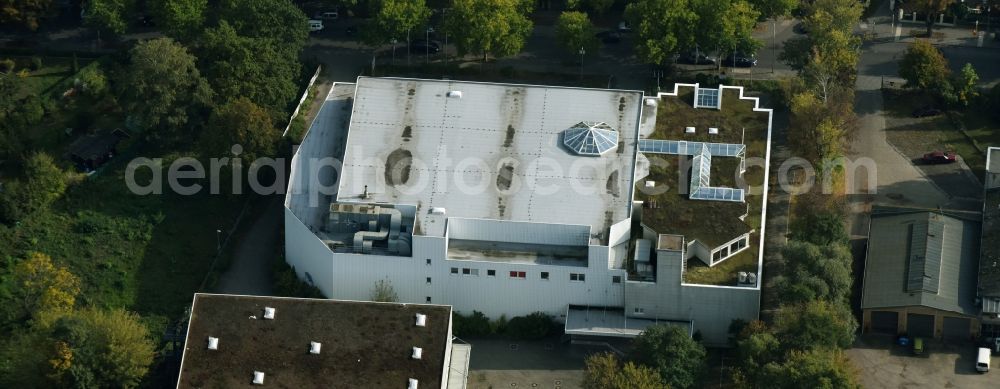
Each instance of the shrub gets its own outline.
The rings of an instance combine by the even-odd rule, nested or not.
[[[3,59],[5,60],[0,60],[0,73],[9,73],[13,72],[16,67],[16,62],[11,59]]]
[[[318,288],[301,281],[298,277],[294,268],[286,263],[283,256],[275,255],[272,264],[273,295],[278,296],[312,298],[325,298]]]
[[[493,334],[493,329],[489,320],[486,315],[479,311],[473,311],[472,315],[466,316],[456,312],[453,313],[453,331],[456,336],[469,337],[481,337]]]
[[[99,68],[94,65],[84,68],[78,75],[78,80],[83,91],[88,95],[98,97],[104,94],[107,89],[107,79],[105,73]]]
[[[21,69],[18,73],[17,71],[17,76],[20,78],[26,78],[30,76],[30,71],[29,73],[28,69]]]
[[[43,65],[43,62],[41,58],[36,56],[31,58],[30,67],[31,71],[36,71],[41,69]]]
[[[527,340],[544,338],[551,333],[554,326],[551,316],[541,312],[536,312],[529,315],[514,317],[507,323],[507,327],[505,332],[508,337],[515,339],[525,339]]]

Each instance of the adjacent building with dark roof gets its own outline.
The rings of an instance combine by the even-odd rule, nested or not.
[[[206,294],[200,293],[194,297],[177,388],[247,387],[252,386],[292,388],[464,388],[470,350],[468,345],[452,345],[451,307],[440,305],[382,303],[274,297]]]
[[[979,231],[978,215],[973,216],[911,209],[881,208],[873,210],[871,218],[862,297],[863,332],[870,332],[941,338],[968,339],[979,334],[978,309],[976,305],[976,289]]]
[[[987,154],[987,164],[984,182],[985,185],[981,248],[979,272],[978,294],[981,304],[981,319],[984,325],[984,333],[994,337],[1000,334],[1000,147],[990,147]]]

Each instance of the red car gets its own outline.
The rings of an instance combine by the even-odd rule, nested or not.
[[[934,152],[927,153],[923,155],[922,160],[924,163],[931,164],[943,164],[952,163],[956,161],[956,156],[954,152],[932,151]]]

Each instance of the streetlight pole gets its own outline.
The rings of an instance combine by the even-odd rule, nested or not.
[[[776,21],[777,15],[772,18],[772,59],[771,64],[772,76],[775,71],[775,63],[777,59],[776,52]]]
[[[397,39],[393,38],[391,41],[392,47],[392,64],[395,65],[395,55],[396,47],[398,42]]]
[[[585,52],[585,50],[582,46],[579,51],[580,57],[581,55],[580,70],[580,78],[582,81],[583,75],[584,58]]]
[[[217,234],[217,257],[221,252],[221,229],[218,229],[216,230]]]
[[[410,34],[410,30],[408,27],[407,32],[407,66],[410,66],[410,58],[411,52],[410,45],[411,47]]]
[[[433,29],[429,26],[425,31],[425,41],[426,59],[426,63],[429,63],[429,51],[430,43],[429,34]]]

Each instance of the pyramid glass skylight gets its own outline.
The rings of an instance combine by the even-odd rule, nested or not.
[[[564,145],[574,152],[580,155],[593,156],[599,156],[616,148],[618,143],[618,132],[603,122],[581,122],[562,132]]]

